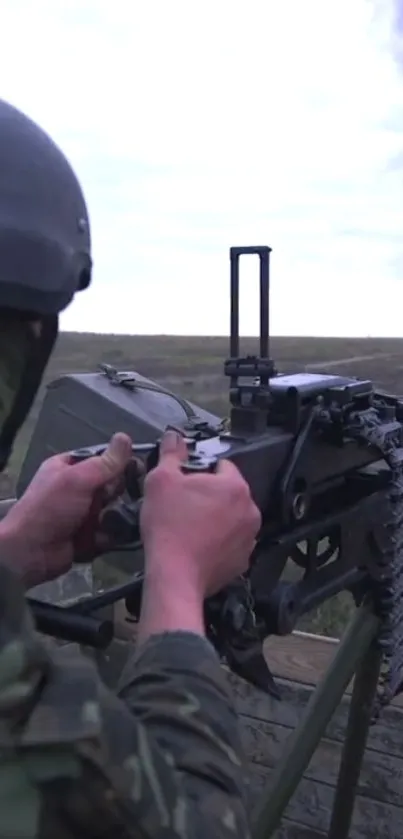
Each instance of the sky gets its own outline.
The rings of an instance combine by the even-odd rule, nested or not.
[[[403,22],[391,0],[285,0],[131,0],[1,0],[0,94],[41,124],[66,153],[81,180],[92,220],[94,268],[92,288],[78,297],[60,320],[63,329],[109,333],[225,335],[229,327],[229,246],[263,244],[271,245],[271,332],[278,335],[403,336],[403,54],[399,35]],[[244,257],[241,273],[241,333],[256,334],[258,327],[257,260]]]

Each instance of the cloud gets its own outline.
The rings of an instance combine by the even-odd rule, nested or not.
[[[383,47],[387,50],[392,57],[400,72],[403,68],[403,8],[399,0],[372,0],[373,6],[373,20],[377,30],[378,43],[382,43]]]
[[[0,93],[40,122],[64,149],[80,176],[91,210],[95,265],[93,287],[62,316],[64,328],[124,332],[226,333],[228,326],[228,247],[233,244],[267,243],[273,246],[271,328],[278,334],[403,334],[402,157],[403,140],[402,81],[397,55],[395,7],[353,0],[268,3],[264,0],[207,0],[201,5],[183,0],[135,2],[100,0],[3,0],[1,11]],[[249,260],[242,271],[242,330],[249,333],[257,330],[257,272]]]

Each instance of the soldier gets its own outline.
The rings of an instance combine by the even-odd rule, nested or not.
[[[120,479],[131,457],[130,439],[117,433],[104,456],[72,465],[67,454],[54,456],[42,465],[27,490],[0,525],[0,836],[9,839],[135,838],[172,839],[235,839],[249,836],[242,784],[242,758],[236,714],[218,657],[204,635],[203,599],[246,569],[261,517],[237,468],[224,462],[216,475],[183,475],[179,466],[185,454],[182,441],[171,433],[164,438],[159,466],[147,477],[141,523],[145,554],[145,580],[138,643],[122,678],[119,698],[101,683],[91,661],[68,648],[50,644],[35,633],[23,591],[68,571],[74,558],[73,538],[88,516],[95,493]],[[7,463],[16,433],[28,414],[58,333],[58,315],[91,281],[89,218],[80,186],[64,155],[38,126],[8,104],[0,101],[0,468]]]

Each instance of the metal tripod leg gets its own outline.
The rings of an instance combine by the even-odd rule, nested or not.
[[[360,662],[376,634],[378,622],[374,615],[365,607],[361,607],[356,613],[340,643],[331,665],[312,695],[307,705],[301,722],[288,739],[282,758],[276,766],[264,791],[252,825],[252,839],[269,839],[278,826],[285,809],[296,789],[324,733],[327,726]]]
[[[353,813],[356,794],[371,721],[371,714],[380,672],[382,656],[379,650],[371,645],[358,666],[355,678],[349,713],[346,736],[343,748],[330,825],[328,839],[348,839]]]

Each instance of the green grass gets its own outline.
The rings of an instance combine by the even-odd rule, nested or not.
[[[228,339],[220,337],[129,336],[62,333],[46,374],[46,382],[71,372],[94,371],[101,362],[108,362],[121,369],[134,370],[160,382],[186,397],[219,415],[226,416],[228,409],[228,382],[223,375],[223,362],[228,354]],[[281,373],[313,368],[325,372],[338,373],[372,379],[376,385],[392,392],[403,393],[403,340],[397,339],[285,338],[277,337],[271,341],[271,352]],[[328,635],[339,636],[353,608],[349,597],[343,593],[300,620],[299,628]],[[8,497],[13,494],[15,482],[37,418],[44,392],[43,388],[18,439],[10,466],[6,474],[0,476],[0,497]],[[254,353],[257,348],[257,339],[245,338],[242,342],[242,353]],[[115,571],[108,570],[108,583],[113,582]],[[101,577],[106,574],[105,565],[99,565]]]

